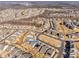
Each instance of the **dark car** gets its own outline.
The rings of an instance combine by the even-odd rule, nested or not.
[[[64,54],[64,58],[69,58],[69,54]]]

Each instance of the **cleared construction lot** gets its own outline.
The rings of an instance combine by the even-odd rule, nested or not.
[[[38,38],[40,39],[38,40],[40,40],[47,43],[48,44],[49,44],[56,47],[61,47],[61,41],[53,38],[46,35],[41,34]]]

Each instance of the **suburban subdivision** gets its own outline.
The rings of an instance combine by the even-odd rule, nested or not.
[[[0,2],[0,58],[79,58],[79,6],[77,5],[79,2],[52,2],[33,2],[13,2],[7,1],[9,2]]]

